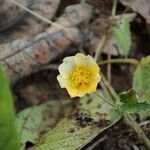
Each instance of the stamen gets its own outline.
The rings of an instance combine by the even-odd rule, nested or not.
[[[71,86],[75,88],[78,88],[85,89],[90,80],[90,73],[89,69],[85,66],[77,66],[75,70],[70,73],[69,77]]]

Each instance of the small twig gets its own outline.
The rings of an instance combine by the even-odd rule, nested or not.
[[[106,44],[108,39],[111,37],[112,31],[112,26],[113,28],[112,22],[109,26],[108,32],[105,34],[103,36],[100,40],[100,41],[96,49],[95,53],[96,53],[94,58],[96,62],[98,59],[98,57],[104,48]],[[111,17],[114,17],[116,12],[117,2],[117,0],[114,0],[112,11],[112,13]]]
[[[107,136],[105,136],[101,138],[95,142],[90,146],[87,148],[85,149],[88,150],[92,150],[99,144],[103,141],[107,139]]]
[[[138,146],[134,144],[132,145],[133,149],[134,150],[140,150]]]
[[[94,60],[97,61],[98,57],[102,51],[104,47],[107,40],[107,35],[106,34],[104,35],[103,36],[100,41],[96,50],[96,54],[95,55]]]
[[[54,25],[59,28],[65,30],[66,31],[68,30],[64,27],[56,23],[55,23],[48,19],[34,12],[23,5],[19,2],[15,0],[11,0],[11,2],[15,4],[21,8],[25,10],[29,13],[43,21],[47,22],[49,24]]]
[[[105,102],[112,106],[113,107],[115,107],[115,105],[111,103],[101,96],[96,92],[95,94],[99,97]]]
[[[55,64],[49,64],[49,65],[42,67],[41,71],[42,70],[58,70],[59,65]]]
[[[111,34],[109,38],[110,39],[108,45],[109,45],[108,48],[108,53],[107,57],[108,61],[111,59],[111,55],[113,46],[112,43],[111,38]],[[108,63],[107,66],[107,78],[110,84],[111,84],[111,63]],[[114,0],[113,3],[112,11],[111,16],[114,17],[116,13],[117,4],[118,0]],[[110,28],[112,28],[112,24],[111,23]]]
[[[100,81],[100,85],[104,91],[105,97],[114,104],[114,101],[110,95],[108,90],[102,81],[101,83]]]
[[[150,122],[149,120],[147,120],[142,122],[138,125],[143,126],[148,125]]]
[[[115,16],[116,12],[116,11],[118,0],[114,0],[113,3],[112,11],[111,15],[114,16]]]
[[[136,13],[128,13],[124,14],[120,14],[122,15],[118,14],[120,15],[110,16],[109,19],[113,21],[114,19],[114,21],[121,20],[123,18],[129,21],[130,22],[136,17]]]
[[[102,65],[110,63],[117,63],[118,64],[123,63],[127,63],[132,64],[137,66],[137,64],[138,66],[140,62],[138,60],[131,58],[119,58],[115,59],[105,60],[97,63],[100,65]]]
[[[109,83],[103,74],[101,72],[101,77],[103,82],[107,89],[112,98],[113,98],[114,102],[118,102],[120,99],[118,95],[115,91],[114,89]]]
[[[144,143],[147,147],[149,150],[150,148],[150,141],[149,140],[143,131],[137,123],[138,122],[134,121],[133,117],[129,114],[125,113],[127,114],[124,114],[124,117],[129,125],[134,129],[134,132],[135,130],[140,139],[142,139]]]
[[[108,45],[108,55],[107,56],[108,62],[110,62],[111,58],[112,47],[113,47],[111,39],[110,38]],[[109,83],[111,84],[111,63],[109,63],[107,65],[107,78]]]

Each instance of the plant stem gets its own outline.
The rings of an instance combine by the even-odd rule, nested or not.
[[[129,123],[132,128],[137,134],[143,142],[147,147],[148,148],[150,149],[150,141],[147,137],[143,131],[134,119],[130,114],[125,113],[124,115],[125,119],[125,121],[128,125]],[[102,76],[101,76],[104,83],[110,93],[110,95],[114,98],[116,102],[120,99],[118,95],[113,88],[106,79],[104,75],[102,73]]]
[[[106,34],[104,34],[99,43],[97,47],[95,53],[96,51],[95,57],[94,58],[96,62],[98,58],[98,57],[106,45],[107,42],[110,37],[111,37],[112,33],[113,29],[112,31],[113,25],[111,22],[110,24]],[[111,17],[114,17],[116,12],[117,2],[119,0],[114,0],[112,9],[112,13]]]
[[[139,66],[139,61],[135,59],[129,58],[119,58],[117,59],[113,59],[102,61],[97,64],[102,65],[110,63],[127,63],[132,64],[137,66],[138,64]]]
[[[111,15],[114,16],[115,16],[116,12],[116,11],[118,0],[114,0],[113,3],[112,11]]]
[[[115,108],[115,105],[111,103],[101,96],[97,93],[95,94],[102,99],[102,100],[110,105]]]
[[[113,47],[112,40],[109,40],[108,47],[108,53],[107,58],[110,62],[111,59],[112,47]],[[111,63],[108,63],[107,66],[107,78],[110,84],[111,84]],[[113,4],[112,9],[111,16],[114,17],[116,13],[117,6],[118,0],[113,0]],[[113,23],[112,25],[113,21],[112,20],[112,23],[110,25],[110,31],[111,29],[112,27],[113,29]],[[109,33],[112,34],[112,33],[113,32]],[[110,37],[111,39],[111,36]]]
[[[149,140],[143,131],[137,123],[138,122],[134,121],[133,117],[129,114],[125,113],[127,114],[124,114],[124,119],[125,117],[126,121],[133,129],[137,134],[142,141],[143,139],[144,144],[146,145],[149,150],[150,148],[150,141]]]
[[[120,99],[118,95],[115,91],[114,89],[109,83],[103,74],[101,72],[101,77],[103,82],[107,89],[111,97],[113,98],[114,102],[114,103],[119,101]]]
[[[111,55],[113,47],[112,41],[113,40],[109,39],[108,44],[108,51],[107,60],[110,61],[111,59]],[[111,84],[111,63],[108,63],[107,66],[107,78],[110,84]],[[110,38],[111,38],[111,37],[110,36]]]
[[[143,141],[148,148],[150,149],[150,141],[144,133],[140,127],[136,122],[132,116],[128,114],[124,114],[125,120],[126,118],[126,123],[129,123],[130,125]],[[112,31],[113,26],[111,23],[110,26],[106,35],[103,36],[99,44],[97,50],[96,48],[95,60],[96,62],[100,53],[106,45],[106,44],[108,40],[112,34],[113,29]],[[103,74],[101,73],[102,80],[108,91],[111,96],[114,100],[115,101],[114,103],[116,104],[120,102],[120,99],[118,95],[114,89],[109,83]],[[111,63],[111,62],[112,61],[112,63],[130,63],[133,64],[137,65],[140,63],[137,60],[133,59],[120,59],[116,60],[110,60],[104,61],[101,63]],[[112,16],[115,16],[117,4],[118,0],[114,0],[113,3],[112,12]]]
[[[55,26],[60,29],[62,29],[66,31],[68,31],[66,28],[54,22],[53,22],[50,20],[40,15],[29,9],[23,5],[19,2],[15,0],[11,0],[11,2],[15,4],[21,8],[25,10],[32,15],[47,23]]]
[[[96,50],[96,53],[94,58],[96,62],[98,58],[98,57],[102,51],[104,47],[107,40],[107,35],[106,34],[104,35],[103,36],[100,41]]]

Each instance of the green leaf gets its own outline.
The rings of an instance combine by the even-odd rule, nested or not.
[[[142,103],[138,103],[136,107],[137,107],[138,112],[141,111],[145,110],[143,111],[147,110],[150,110],[150,104],[149,104],[146,102],[140,102]]]
[[[0,149],[3,150],[18,150],[20,149],[19,136],[17,129],[16,122],[15,114],[14,111],[13,102],[11,94],[9,87],[9,84],[4,71],[2,65],[0,65]]]
[[[49,131],[57,124],[59,119],[61,119],[61,116],[65,116],[65,111],[69,112],[66,106],[71,106],[67,104],[71,103],[70,102],[70,100],[64,100],[61,102],[58,100],[50,100],[50,101],[45,103],[38,106],[31,107],[26,109],[22,111],[18,114],[18,123],[21,135],[21,149],[23,149],[24,150],[25,148],[26,143],[29,142],[33,144],[33,145],[37,142],[38,142],[40,136],[48,131]],[[62,112],[62,107],[64,107],[63,110]]]
[[[126,92],[126,91],[119,94],[120,100],[122,103],[133,102],[138,102],[137,96],[138,97],[137,93],[133,90],[129,90],[129,91]]]
[[[111,109],[110,112],[111,117],[113,121],[114,122],[115,122],[122,118],[123,117],[123,113],[119,110],[121,109]]]
[[[138,93],[139,97],[139,102],[148,102],[150,105],[150,56],[146,56],[148,57],[143,58],[141,61],[140,65],[139,65],[134,73],[133,82],[133,89]],[[142,112],[141,117],[142,118],[149,116],[150,116],[150,111],[148,110],[149,111]]]
[[[133,113],[137,112],[137,110],[136,103],[133,103],[130,102],[126,103],[120,106],[120,108],[123,113],[128,112],[129,113]]]
[[[55,150],[71,150],[83,148],[83,147],[100,133],[115,123],[110,119],[109,114],[109,112],[112,107],[105,103],[104,102],[100,97],[94,94],[91,94],[81,98],[80,102],[77,107],[75,112],[71,114],[67,117],[60,121],[60,122],[54,129],[50,131],[42,138],[40,142],[35,148],[35,150],[50,150],[48,149]],[[103,92],[97,92],[103,97],[104,97],[102,93]]]
[[[123,113],[127,112],[132,113],[136,113],[134,112],[138,113],[144,110],[150,110],[150,105],[147,103],[142,102],[144,103],[133,103],[129,102],[125,104],[124,103],[121,107],[120,105],[120,108]]]
[[[84,145],[87,142],[91,140],[92,140],[92,138],[96,136],[98,132],[102,131],[102,129],[99,129],[98,126],[95,125],[95,126],[88,125],[83,127],[79,127],[81,126],[75,121],[68,119],[64,119],[58,124],[56,128],[55,128],[47,135],[46,139],[43,139],[42,144],[36,147],[35,150],[50,150],[48,149],[55,150],[73,150],[78,149]]]
[[[116,27],[115,26],[114,32],[117,43],[120,48],[122,48],[123,51],[126,57],[127,57],[130,51],[132,42],[131,37],[130,25],[128,21],[124,19],[122,19],[121,22],[120,21]]]
[[[147,57],[142,59],[140,64],[137,68],[134,74],[133,83],[133,89],[138,93],[140,97],[139,98],[140,101],[145,101],[150,102],[150,56]]]
[[[150,105],[148,103],[144,102],[139,103],[138,97],[137,93],[133,90],[130,90],[126,92],[121,92],[123,93],[119,94],[120,98],[120,101],[124,104],[120,105],[120,109],[123,113],[128,112],[133,113],[138,112],[138,113],[144,110],[146,110],[150,109]]]

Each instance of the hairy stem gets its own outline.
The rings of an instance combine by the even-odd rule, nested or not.
[[[136,121],[134,121],[133,117],[129,114],[126,113],[125,115],[124,113],[124,117],[126,121],[137,134],[140,139],[143,140],[144,144],[146,145],[149,150],[150,148],[150,142],[146,135],[145,134]]]
[[[112,43],[111,36],[108,38],[110,38],[108,44],[108,52],[107,59],[110,60],[111,60],[111,56],[113,44]],[[110,84],[111,84],[111,63],[108,63],[107,66],[107,78]],[[113,5],[111,15],[112,17],[115,16],[116,12],[117,4],[118,0],[114,0],[113,3]],[[110,29],[114,27],[112,26],[114,25],[110,24]],[[112,31],[110,34],[112,35]]]
[[[103,35],[103,36],[100,41],[96,50],[95,58],[94,56],[95,61],[97,61],[98,57],[102,51],[105,46],[107,39],[107,35]]]
[[[136,132],[139,137],[147,147],[149,150],[150,148],[150,141],[143,131],[134,119],[130,114],[125,113],[124,115],[125,121],[126,123],[130,125],[132,129]],[[117,102],[119,100],[119,96],[118,95],[113,88],[106,79],[104,75],[101,76],[104,83],[106,87],[107,87],[110,94],[115,100]]]
[[[114,16],[115,16],[116,12],[116,11],[118,0],[114,0],[113,3],[112,11],[111,15]]]
[[[103,74],[101,72],[101,77],[103,82],[107,89],[110,95],[114,101],[114,103],[119,101],[120,99],[118,95],[115,91],[114,89],[109,83]]]
[[[38,18],[43,21],[48,23],[49,24],[53,25],[59,28],[60,29],[62,29],[66,31],[68,30],[64,27],[56,23],[55,23],[48,19],[36,13],[24,6],[19,2],[15,0],[11,0],[11,2],[15,4],[21,8],[25,10],[32,15]]]
[[[97,64],[102,65],[110,63],[119,63],[117,64],[123,63],[127,63],[132,64],[137,66],[138,64],[139,66],[139,61],[135,59],[129,58],[116,58],[118,59],[113,59],[102,61]]]

